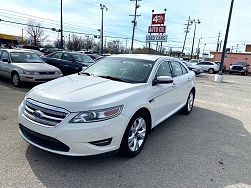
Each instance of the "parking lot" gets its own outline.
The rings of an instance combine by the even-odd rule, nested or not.
[[[0,183],[0,187],[229,187],[251,187],[251,76],[225,75],[223,83],[213,83],[213,75],[203,74],[197,78],[197,90],[194,111],[188,116],[177,114],[164,122],[154,130],[148,139],[142,152],[134,158],[129,159],[118,156],[103,158],[94,158],[88,159],[80,157],[69,157],[52,154],[30,146],[20,137],[18,131],[17,108],[32,85],[27,85],[23,88],[15,88],[8,79],[0,78]]]

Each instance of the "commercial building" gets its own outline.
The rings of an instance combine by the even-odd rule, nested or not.
[[[7,44],[11,45],[15,45],[14,46],[19,44],[23,42],[23,38],[21,36],[17,36],[5,34],[1,34],[0,32],[0,45],[2,44],[6,44],[7,46]]]
[[[229,70],[230,64],[232,64],[236,62],[246,62],[246,63],[251,65],[251,52],[245,52],[241,53],[226,53],[225,56],[224,64],[226,65],[226,70]],[[219,61],[220,63],[221,59],[221,54],[223,53],[219,52],[211,52],[211,53],[214,57],[213,56],[213,61]],[[249,72],[251,72],[251,69],[249,69]]]

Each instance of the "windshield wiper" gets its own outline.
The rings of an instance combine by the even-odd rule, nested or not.
[[[120,78],[109,76],[97,76],[99,77],[112,80],[117,81],[123,82],[127,82],[128,84],[128,81]]]
[[[96,78],[96,75],[88,73],[89,72],[78,72],[78,75],[84,75],[82,74],[89,76],[95,76]]]

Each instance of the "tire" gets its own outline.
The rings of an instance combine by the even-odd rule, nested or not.
[[[182,109],[181,112],[186,115],[190,114],[192,111],[195,97],[195,93],[193,90],[189,93],[186,104]]]
[[[21,83],[19,75],[17,72],[14,72],[12,75],[11,80],[12,78],[12,82],[15,87],[21,87]]]
[[[211,68],[208,70],[209,74],[213,74],[214,73],[214,69],[212,68]]]
[[[149,126],[149,121],[145,113],[141,112],[137,113],[133,116],[128,125],[123,136],[120,148],[120,153],[125,157],[130,157],[128,158],[134,157],[140,153],[145,143],[147,137],[148,131],[147,127]]]

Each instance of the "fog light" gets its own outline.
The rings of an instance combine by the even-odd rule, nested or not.
[[[98,146],[106,146],[111,144],[112,138],[107,138],[109,139],[105,139],[97,141],[89,142],[91,144]]]

